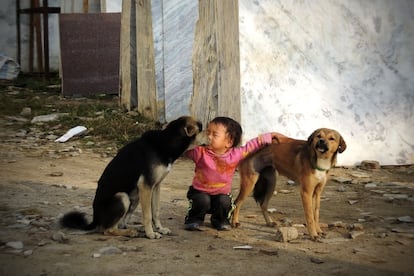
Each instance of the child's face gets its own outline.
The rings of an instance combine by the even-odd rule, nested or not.
[[[227,132],[227,128],[221,124],[210,123],[208,126],[207,131],[207,136],[209,141],[209,145],[208,148],[212,150],[214,152],[220,154],[224,154],[228,149],[232,147],[233,142],[230,138]]]

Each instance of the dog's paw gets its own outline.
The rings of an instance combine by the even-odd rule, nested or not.
[[[238,222],[232,222],[231,225],[233,228],[237,228],[241,226],[242,225]]]
[[[267,226],[272,227],[276,227],[277,226],[276,222],[272,221],[268,223],[266,223]]]
[[[146,237],[149,239],[158,239],[162,238],[162,234],[158,232],[154,232],[150,233],[146,233]]]
[[[310,236],[310,239],[315,242],[322,242],[322,236],[318,235],[312,235],[314,236]]]
[[[158,230],[157,231],[163,235],[167,235],[171,233],[172,232],[169,228],[161,227],[156,229]]]

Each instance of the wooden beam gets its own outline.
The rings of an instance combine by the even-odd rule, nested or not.
[[[191,109],[191,114],[198,118],[205,124],[216,116],[228,116],[238,121],[241,119],[240,86],[240,70],[238,16],[238,1],[206,0],[199,0],[199,18],[196,24],[196,28],[194,41],[192,66],[193,68],[193,93],[190,105]]]
[[[140,0],[136,2],[136,47],[137,69],[137,86],[138,112],[146,117],[154,120],[158,120],[157,101],[156,89],[155,72],[154,49],[154,45],[152,25],[152,21],[151,0]]]
[[[135,0],[124,0],[122,3],[121,24],[120,45],[120,105],[124,107],[129,111],[137,107],[137,90],[136,59],[136,34],[135,21],[136,15]]]

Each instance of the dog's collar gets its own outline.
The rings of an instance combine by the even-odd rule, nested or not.
[[[319,167],[315,162],[311,162],[312,164],[313,169],[324,172],[329,170],[331,168],[326,169]]]

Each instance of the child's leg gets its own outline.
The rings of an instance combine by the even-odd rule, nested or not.
[[[228,226],[230,225],[229,222],[230,213],[232,209],[232,199],[230,195],[224,194],[219,194],[221,195],[212,196],[211,203],[211,223],[213,227],[222,230]]]
[[[204,219],[206,214],[210,209],[211,206],[210,197],[208,194],[201,192],[197,190],[192,187],[191,186],[187,194],[187,198],[189,199],[189,207],[186,218],[185,219],[185,224],[196,223],[200,225],[204,224]]]

